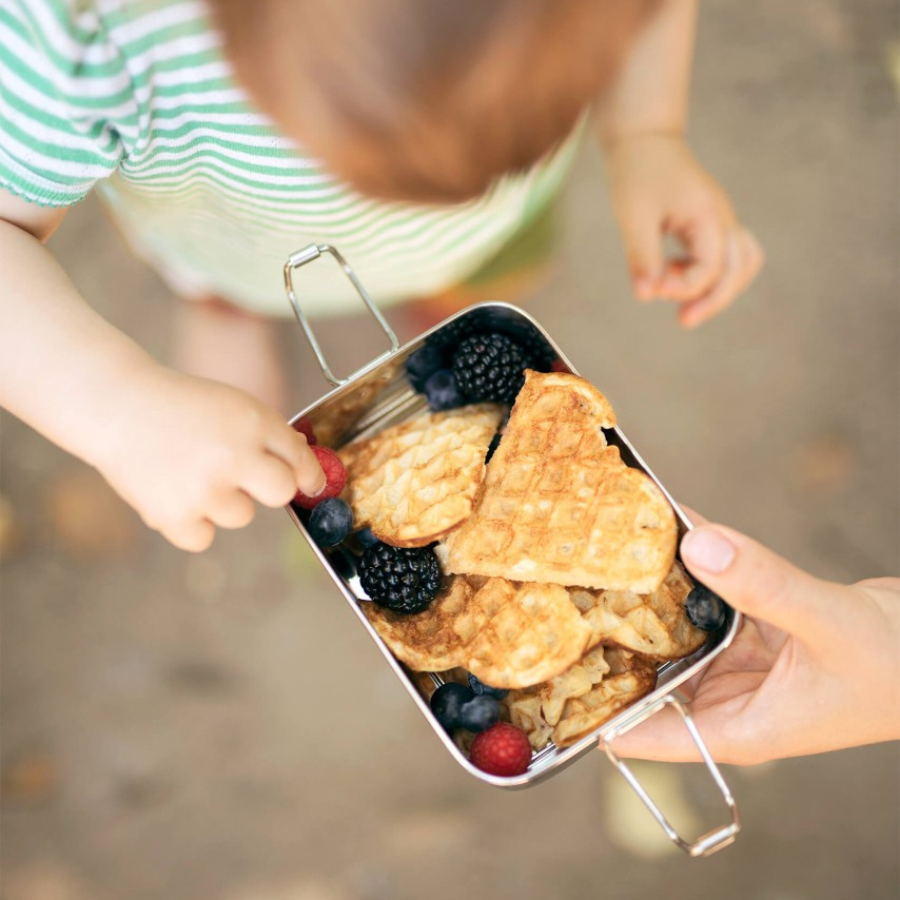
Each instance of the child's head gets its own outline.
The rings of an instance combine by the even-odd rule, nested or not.
[[[570,132],[582,111],[601,93],[637,25],[656,0],[325,0],[213,0],[236,71],[264,109],[333,171],[367,194],[431,202],[455,202],[481,194],[498,175],[530,166]]]

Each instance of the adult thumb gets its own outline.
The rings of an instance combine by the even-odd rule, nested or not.
[[[799,569],[759,543],[733,530],[720,525],[703,524],[690,531],[681,542],[681,556],[684,563],[700,581],[740,611],[799,637],[805,643],[831,642],[834,637],[835,607],[846,602],[841,586],[820,580]]]

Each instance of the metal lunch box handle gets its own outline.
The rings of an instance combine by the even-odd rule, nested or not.
[[[294,270],[318,258],[324,253],[329,253],[334,257],[381,328],[390,341],[391,349],[386,351],[365,367],[371,367],[387,359],[399,349],[398,339],[382,314],[373,301],[352,269],[337,249],[327,244],[312,244],[291,254],[284,267],[284,276],[285,288],[294,313],[306,336],[315,354],[324,376],[333,386],[340,386],[347,383],[354,375],[339,379],[334,375],[326,360],[312,328],[298,301],[293,282],[293,274]]]
[[[682,702],[674,695],[668,694],[613,729],[601,735],[600,742],[608,757],[616,766],[672,841],[692,857],[708,856],[734,842],[741,827],[736,803],[716,764],[712,758],[693,720]],[[612,745],[616,738],[640,724],[667,705],[674,706],[681,716],[710,773],[731,812],[731,822],[702,836],[692,843],[685,840],[680,836],[643,788],[630,768],[613,750]]]

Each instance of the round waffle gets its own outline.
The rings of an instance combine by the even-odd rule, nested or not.
[[[473,508],[474,499],[485,473],[485,455],[503,414],[502,407],[492,404],[478,404],[443,412],[426,414],[385,430],[374,437],[342,448],[338,453],[349,473],[344,495],[353,512],[354,528],[369,527],[378,538],[396,547],[422,547],[440,538],[469,516]]]
[[[563,672],[581,657],[591,637],[591,630],[563,588],[555,585],[519,584],[500,579],[473,579],[453,577],[427,609],[413,615],[403,615],[370,603],[362,605],[366,616],[398,659],[416,671],[440,671],[459,666],[472,673],[484,683],[499,688],[520,688],[546,681]]]

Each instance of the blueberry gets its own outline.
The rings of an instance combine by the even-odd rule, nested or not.
[[[463,705],[474,699],[474,694],[468,687],[453,682],[449,682],[438,687],[431,697],[430,703],[432,711],[445,730],[451,731],[460,726],[459,719]]]
[[[413,389],[420,393],[424,391],[426,382],[435,372],[443,367],[445,362],[443,350],[432,344],[427,344],[408,357],[405,363],[406,372]]]
[[[685,611],[690,621],[699,629],[709,632],[715,631],[725,623],[727,606],[719,596],[702,585],[698,584],[691,591],[685,603]]]
[[[315,542],[323,547],[331,547],[338,544],[347,537],[352,526],[352,513],[348,504],[338,498],[327,498],[317,504],[310,515],[308,529]]]
[[[507,689],[494,688],[484,684],[474,675],[469,672],[468,677],[469,684],[475,695],[485,695],[499,699],[506,697],[508,693]]]
[[[458,726],[472,732],[481,732],[487,730],[499,720],[500,706],[499,700],[494,697],[483,694],[474,697],[467,702],[463,703],[458,716]]]
[[[429,377],[425,384],[424,389],[430,408],[434,411],[438,411],[450,409],[464,405],[466,401],[459,389],[454,375],[450,369],[440,369]]]
[[[499,445],[502,438],[501,434],[497,432],[492,439],[486,453],[485,463],[489,462]]]
[[[355,536],[361,548],[365,549],[380,543],[380,540],[374,535],[369,527],[366,527],[355,533]]]

